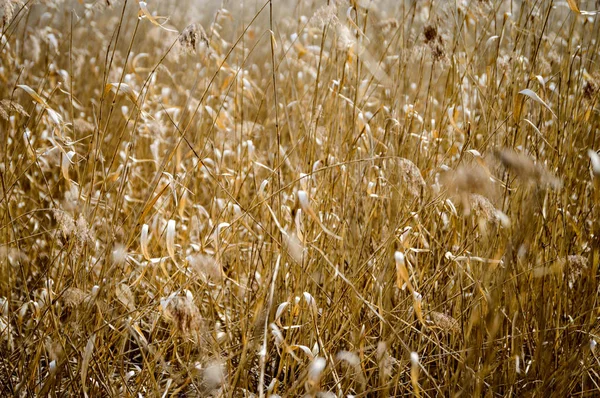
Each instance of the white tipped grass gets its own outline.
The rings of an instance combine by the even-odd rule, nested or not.
[[[306,292],[304,292],[303,295],[303,297],[308,306],[313,310],[315,314],[318,312],[318,308],[317,303],[315,299],[310,293]]]
[[[283,234],[283,238],[287,251],[295,262],[299,264],[303,264],[304,252],[305,254],[305,249],[302,243],[298,237],[294,232],[292,232]]]
[[[413,308],[417,317],[417,318],[424,327],[426,325],[423,314],[423,298],[421,294],[415,291],[413,291]]]
[[[418,397],[422,396],[421,395],[421,391],[419,383],[420,364],[419,360],[419,356],[417,352],[411,352],[410,354],[411,370],[410,374],[412,387],[413,387],[413,394]]]
[[[277,308],[275,315],[275,322],[279,322],[279,320],[283,314],[285,310],[286,309],[287,309],[290,304],[288,301],[281,303]]]
[[[275,345],[279,348],[285,340],[283,334],[277,324],[272,323],[269,325],[271,332],[271,333],[274,339]]]
[[[72,160],[75,155],[75,151],[69,151],[62,157],[61,168],[62,173],[65,180],[70,185],[71,181],[69,177],[69,169],[73,162]]]
[[[172,260],[177,263],[175,255],[175,249],[176,227],[176,220],[169,220],[167,225],[166,234],[166,245],[168,253]]]
[[[587,153],[590,159],[591,164],[591,168],[592,174],[594,178],[600,178],[600,155],[595,151],[591,149],[588,149]]]
[[[147,224],[143,224],[140,239],[140,247],[143,255],[146,260],[150,261],[151,258],[149,250],[149,225]]]
[[[406,265],[405,257],[403,253],[399,251],[395,251],[394,257],[396,268],[396,277],[397,275],[396,281],[398,288],[404,290],[407,286],[411,294],[414,293],[414,289],[410,280],[408,269]]]
[[[4,315],[0,315],[0,340],[6,342],[7,346],[10,348],[14,347],[13,346],[13,331],[11,327],[7,317]]]
[[[403,253],[399,251],[396,251],[394,254],[394,258],[396,262],[396,264],[405,264],[405,257]]]

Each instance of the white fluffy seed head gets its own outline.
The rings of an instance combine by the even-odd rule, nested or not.
[[[394,258],[397,264],[405,264],[405,257],[403,253],[399,251],[396,251],[394,255]]]
[[[309,206],[308,194],[305,192],[307,191],[299,190],[297,193],[298,200],[303,210],[307,209]]]
[[[595,151],[591,149],[589,149],[587,153],[591,160],[592,172],[595,177],[600,177],[600,155]]]
[[[317,382],[320,378],[322,373],[326,366],[326,361],[324,358],[320,357],[316,357],[312,362],[309,369],[308,373],[308,377],[309,381],[313,382]]]
[[[419,364],[419,356],[417,352],[411,352],[410,357],[410,359],[412,366],[418,366]]]
[[[134,375],[135,377],[135,371],[132,370],[127,373],[126,373],[125,377],[125,381],[127,381],[133,377]]]
[[[220,363],[216,362],[211,364],[206,368],[205,375],[205,377],[214,383],[217,383],[222,384],[225,376],[223,370],[224,372],[223,365]]]
[[[354,353],[349,351],[339,351],[336,356],[336,360],[340,361],[344,361],[346,362],[351,366],[356,368],[360,366],[360,359],[357,354]]]

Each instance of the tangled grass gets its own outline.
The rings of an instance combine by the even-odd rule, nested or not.
[[[597,395],[600,390],[598,274],[600,239],[600,71],[600,30],[595,1],[486,0],[428,1],[283,1],[204,3],[184,0],[171,2],[0,0],[0,385],[3,396],[340,396],[538,396]]]

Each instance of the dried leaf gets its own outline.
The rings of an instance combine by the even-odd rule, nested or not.
[[[17,87],[22,89],[26,92],[37,102],[45,108],[49,108],[49,107],[45,100],[34,90],[30,87],[26,85],[17,85]]]
[[[118,94],[119,93],[125,94],[127,96],[132,100],[132,102],[136,103],[139,95],[132,87],[125,83],[108,83],[105,88],[105,94],[106,94],[114,89],[114,92]]]
[[[550,111],[552,115],[556,118],[556,115],[548,105],[533,91],[529,89],[524,89],[519,92],[519,94],[524,95],[539,103],[540,104]]]
[[[311,350],[306,346],[302,345],[290,345],[288,348],[289,352],[299,349],[302,351],[312,360],[314,359],[314,355],[313,355]]]
[[[281,316],[282,315],[284,310],[289,306],[289,302],[286,301],[286,302],[281,303],[276,310],[275,321],[278,321]]]
[[[144,224],[142,228],[141,236],[140,241],[141,250],[143,255],[146,260],[150,261],[151,257],[149,253],[148,247],[149,235],[149,228],[148,224]]]
[[[138,17],[144,17],[148,19],[151,23],[165,30],[170,32],[179,33],[177,30],[170,29],[163,26],[164,25],[160,23],[155,19],[158,18],[164,18],[162,17],[153,17],[149,11],[147,7],[147,3],[143,1],[139,1],[140,10],[138,14]]]

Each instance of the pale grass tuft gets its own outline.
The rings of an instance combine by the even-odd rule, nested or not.
[[[208,38],[201,24],[194,23],[187,26],[182,32],[179,37],[179,44],[183,52],[194,53],[200,51],[202,45],[209,47],[209,43]]]
[[[95,129],[95,125],[82,118],[77,118],[73,123],[73,130],[76,134],[80,135],[93,133]]]
[[[459,166],[456,170],[445,172],[442,176],[441,180],[448,191],[453,195],[460,195],[474,193],[482,194],[489,193],[492,188],[492,181],[488,172],[483,167],[476,163],[470,163],[468,164]]]
[[[542,187],[549,187],[554,189],[558,189],[562,186],[562,182],[545,168],[541,163],[534,162],[529,156],[507,149],[502,149],[495,152],[497,157],[504,166],[523,180],[528,183],[538,185]]]
[[[226,382],[226,371],[224,363],[217,361],[209,362],[206,367],[200,367],[200,377],[199,390],[203,395],[221,396],[223,392],[223,388]]]
[[[82,305],[89,296],[85,292],[80,289],[74,287],[70,287],[63,292],[61,296],[62,296],[62,300],[67,307],[72,307],[74,308]]]
[[[3,12],[2,21],[2,25],[3,29],[10,23],[16,10],[24,5],[24,0],[2,0],[0,4]]]
[[[405,189],[414,197],[420,197],[422,192],[426,189],[426,183],[423,177],[419,168],[411,161],[407,159],[399,159],[397,165]]]
[[[223,279],[223,272],[221,266],[217,260],[212,256],[205,254],[196,253],[187,257],[187,260],[194,271],[202,278],[207,282],[210,280],[218,282]]]
[[[399,21],[395,18],[389,18],[378,22],[377,26],[380,30],[381,28],[382,33],[387,33],[394,30],[398,29],[399,25]]]
[[[10,100],[4,99],[0,101],[0,118],[5,120],[9,120],[10,114],[14,112],[19,114],[23,116],[30,116],[20,104]]]
[[[468,204],[469,208],[464,210],[467,216],[472,212],[476,217],[485,222],[495,224],[499,224],[501,221],[500,211],[496,209],[489,199],[481,195],[477,194],[469,194],[469,200]]]
[[[434,327],[439,328],[442,332],[447,333],[460,333],[460,326],[458,321],[452,317],[441,312],[431,311],[429,314],[432,323]]]
[[[193,299],[189,294],[183,295],[174,293],[169,296],[160,300],[163,315],[171,322],[177,332],[178,332],[183,336],[188,336],[192,335],[197,337],[202,325],[202,320],[200,312]]]
[[[323,371],[325,370],[327,363],[324,357],[315,357],[310,364],[308,369],[307,380],[305,384],[305,388],[308,394],[313,394],[320,390],[320,381],[322,377]]]
[[[563,260],[566,264],[568,268],[567,281],[570,288],[573,288],[574,285],[586,275],[589,269],[589,259],[581,255],[569,255]]]

